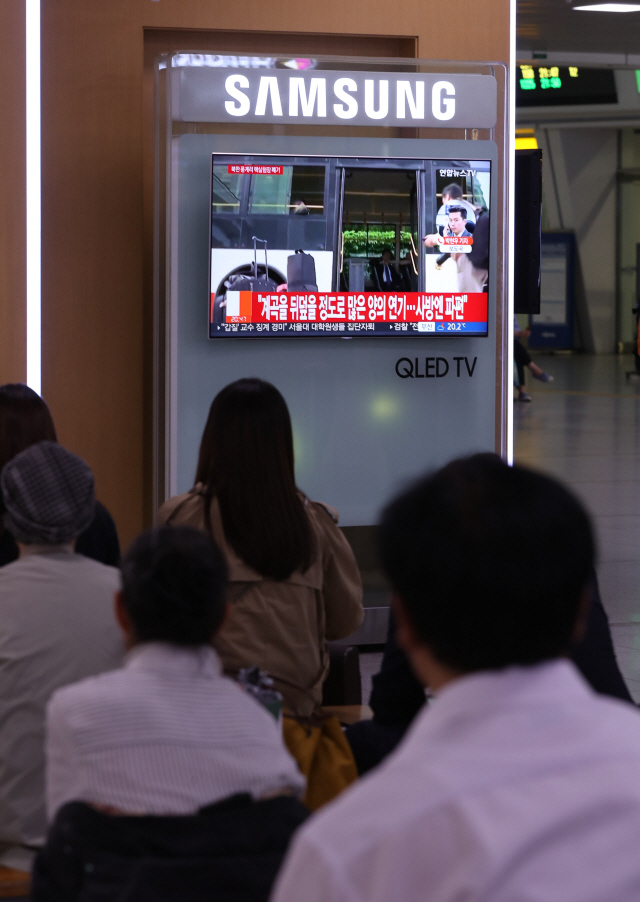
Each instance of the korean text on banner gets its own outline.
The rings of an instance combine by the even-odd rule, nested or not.
[[[391,323],[395,322],[424,323],[435,322],[487,322],[487,293],[481,293],[314,293],[274,293],[228,292],[227,297],[226,322],[248,323],[349,322]]]

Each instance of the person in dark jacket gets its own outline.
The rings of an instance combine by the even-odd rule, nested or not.
[[[57,441],[57,435],[48,405],[37,393],[22,383],[8,383],[0,387],[0,470],[19,453],[31,445],[41,441]],[[116,567],[120,566],[120,547],[115,524],[108,510],[96,501],[94,518],[88,527],[76,540],[75,549],[77,553],[107,565]],[[0,499],[0,567],[18,559],[18,547],[13,537],[2,522],[2,503]]]
[[[402,278],[393,264],[391,250],[386,246],[382,251],[381,260],[373,264],[373,268],[378,290],[389,291],[397,290],[402,288]]]

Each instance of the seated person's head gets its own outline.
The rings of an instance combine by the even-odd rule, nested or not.
[[[8,383],[0,386],[0,469],[17,454],[34,443],[45,440],[56,442],[57,437],[50,411],[45,401],[34,391],[23,383]]]
[[[164,526],[144,532],[132,543],[122,563],[122,589],[117,598],[116,608],[118,619],[129,645],[147,642],[162,642],[180,646],[192,647],[208,644],[222,624],[226,611],[225,592],[227,577],[226,563],[222,553],[207,534],[189,527],[174,527]]]
[[[383,566],[394,590],[399,626],[399,636],[419,677],[425,682],[424,654],[455,676],[476,671],[499,669],[515,665],[532,665],[568,653],[587,602],[589,580],[594,561],[594,542],[589,518],[580,502],[556,480],[521,467],[508,467],[496,455],[482,454],[453,462],[424,479],[391,503],[383,513],[380,535]]]
[[[53,546],[70,544],[90,526],[95,512],[94,478],[91,469],[82,459],[53,441],[41,441],[31,445],[16,455],[3,467],[0,479],[4,512],[4,524],[19,545],[30,546]]]

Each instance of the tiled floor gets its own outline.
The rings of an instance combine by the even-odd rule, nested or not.
[[[625,379],[625,371],[633,369],[632,357],[557,355],[538,358],[538,363],[556,378],[553,383],[545,385],[528,378],[528,388],[533,398],[532,404],[514,403],[515,460],[545,470],[567,482],[585,502],[593,517],[599,544],[598,574],[602,599],[611,621],[613,638],[621,669],[636,701],[640,702],[640,381]]]

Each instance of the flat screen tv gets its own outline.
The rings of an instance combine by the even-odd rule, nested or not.
[[[273,338],[488,334],[489,229],[492,167],[488,160],[457,160],[213,154],[211,164],[209,337],[214,338]]]

